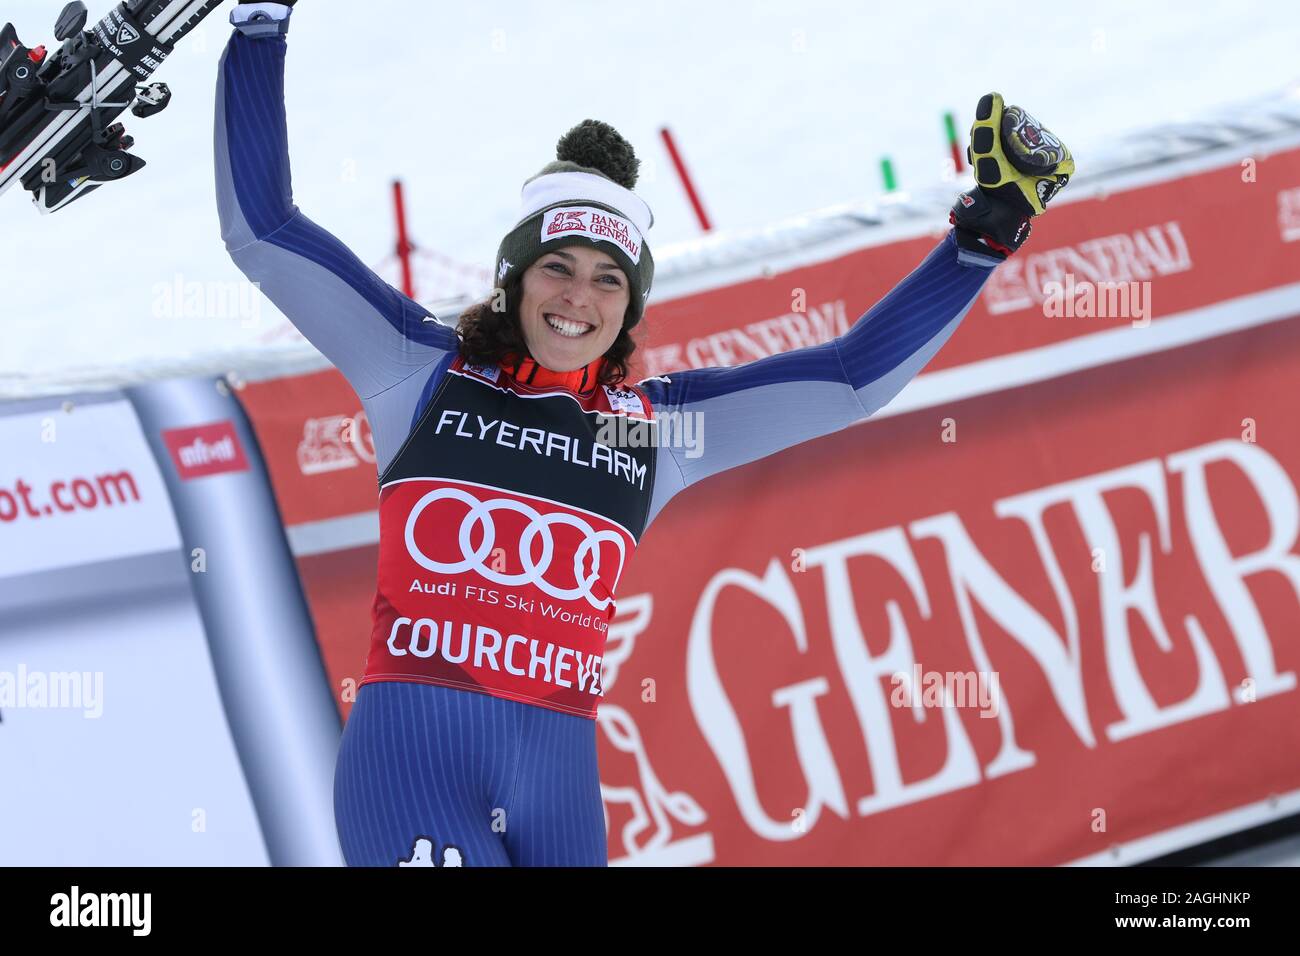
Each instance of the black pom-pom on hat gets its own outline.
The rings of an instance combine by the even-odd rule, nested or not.
[[[609,124],[598,120],[586,119],[565,133],[557,143],[556,152],[557,160],[571,162],[600,172],[628,190],[634,189],[637,181],[640,162],[631,144]]]

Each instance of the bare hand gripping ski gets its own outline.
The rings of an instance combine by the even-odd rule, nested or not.
[[[134,141],[115,120],[127,107],[140,119],[161,111],[169,103],[171,92],[163,83],[145,84],[182,38],[223,0],[126,0],[86,32],[87,8],[78,0],[66,6],[55,24],[55,36],[63,44],[49,56],[43,46],[23,47],[11,23],[0,29],[0,195],[17,181],[32,194],[41,213],[55,212],[104,184],[131,175],[146,164],[128,151]]]

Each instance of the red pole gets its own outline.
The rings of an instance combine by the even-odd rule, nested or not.
[[[667,127],[662,127],[660,132],[674,166],[682,182],[688,197],[703,231],[711,231],[711,224],[699,198],[690,176],[678,151],[671,133]]]
[[[415,299],[415,293],[410,258],[412,247],[408,240],[404,204],[403,190],[401,180],[394,180],[393,185],[397,230],[397,245],[396,252],[400,262],[402,271],[403,291],[410,298]]]
[[[954,113],[949,111],[944,113],[944,120],[950,152],[953,161],[955,174],[960,174],[964,167],[963,158],[963,151],[958,138]]]

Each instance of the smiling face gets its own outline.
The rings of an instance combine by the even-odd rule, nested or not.
[[[571,371],[589,364],[608,350],[620,334],[630,299],[629,282],[625,274],[607,253],[584,245],[572,245],[543,254],[523,274],[520,313],[521,329],[530,354],[540,365],[557,372]]]

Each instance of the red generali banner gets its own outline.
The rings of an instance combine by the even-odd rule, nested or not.
[[[1055,208],[1019,255],[997,269],[980,302],[926,371],[969,366],[971,387],[906,414],[888,415],[707,480],[674,499],[648,532],[623,579],[605,653],[598,739],[612,863],[1046,865],[1125,857],[1121,851],[1162,837],[1166,850],[1220,836],[1224,814],[1300,792],[1300,428],[1294,422],[1300,362],[1300,149],[1250,164],[1231,164]],[[376,561],[374,452],[358,401],[334,371],[250,385],[241,394],[260,436],[335,687],[359,680],[367,646]],[[650,308],[647,372],[746,360],[834,337],[917,264],[933,243],[928,237],[866,248],[755,280],[684,296]],[[1019,353],[1032,360],[1073,339],[1086,359],[1009,390],[979,379],[977,362]],[[1107,353],[1111,330],[1137,335],[1161,325],[1194,329],[1178,345]],[[1122,315],[1087,297],[1103,282],[1128,288]],[[1199,315],[1222,316],[1231,335],[1204,326]]]
[[[636,792],[643,762],[655,772],[622,814],[611,807],[611,857],[627,852],[708,834],[711,860],[728,863],[1061,864],[1300,787],[1300,493],[1300,437],[1292,413],[1300,370],[1300,321],[881,421],[703,482],[665,510],[633,561],[619,606],[636,620],[613,623],[607,660],[624,655],[600,712],[610,719],[601,766],[607,797]],[[659,821],[637,815],[637,800],[661,799]]]

